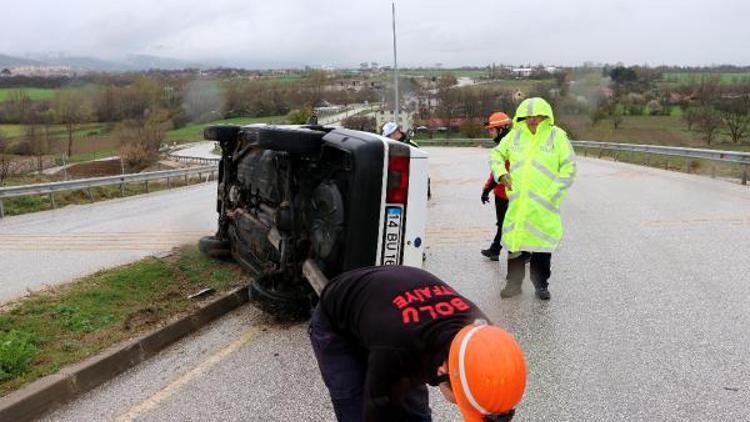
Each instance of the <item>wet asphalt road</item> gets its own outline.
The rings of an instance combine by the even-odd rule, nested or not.
[[[53,210],[0,219],[0,303],[24,295],[28,291],[66,282],[77,277],[93,273],[101,269],[128,263],[143,257],[168,251],[174,247],[186,243],[194,243],[202,236],[212,234],[216,229],[216,214],[215,209],[216,183],[207,183],[198,185],[84,205],[70,206]]]
[[[479,194],[487,172],[487,150],[430,148],[433,198],[429,205],[427,269],[449,282],[480,306],[494,322],[514,333],[525,351],[529,369],[527,391],[516,416],[518,421],[675,421],[692,420],[735,421],[750,420],[750,293],[746,288],[750,266],[750,188],[723,181],[591,159],[580,159],[578,178],[562,210],[566,233],[560,249],[553,255],[552,300],[546,304],[536,300],[527,279],[522,296],[501,301],[499,294],[506,264],[486,261],[478,253],[492,238],[494,210],[480,204]],[[334,417],[307,340],[304,324],[279,327],[251,306],[245,306],[81,399],[50,415],[47,420],[232,421],[329,421]],[[459,420],[457,412],[433,392],[434,419],[438,421]]]

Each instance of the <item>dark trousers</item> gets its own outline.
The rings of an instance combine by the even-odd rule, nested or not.
[[[363,421],[364,411],[364,388],[366,379],[368,351],[334,331],[328,319],[318,306],[314,311],[308,330],[312,346],[325,384],[328,388],[338,422],[346,422]],[[425,384],[413,389],[400,400],[404,413],[409,414],[408,421],[431,422],[431,417],[428,392]]]
[[[525,266],[526,260],[530,260],[530,276],[532,283],[537,290],[548,288],[548,280],[551,274],[551,253],[536,252],[532,253],[528,252],[521,252],[519,255],[508,259],[508,270],[507,281],[509,285],[520,288],[525,276]]]
[[[508,208],[509,201],[500,197],[496,195],[495,196],[496,224],[497,227],[496,234],[490,247],[490,250],[494,253],[499,253],[502,248],[501,244],[502,236],[502,231],[504,219]]]

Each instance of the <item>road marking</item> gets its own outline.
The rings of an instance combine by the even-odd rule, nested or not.
[[[645,221],[644,224],[648,226],[692,226],[719,223],[726,223],[735,226],[750,225],[750,216],[740,216],[732,217],[728,216],[726,217],[719,217],[697,218],[686,219],[664,220],[653,220]]]
[[[140,250],[152,248],[170,248],[178,244],[195,242],[198,238],[211,233],[206,231],[185,231],[183,232],[134,232],[120,233],[114,232],[50,235],[28,234],[12,234],[0,235],[0,250],[21,251],[69,251]]]
[[[258,327],[253,327],[241,335],[239,339],[222,349],[212,355],[206,360],[171,383],[147,399],[135,406],[131,408],[124,414],[117,417],[114,421],[121,422],[132,421],[138,417],[143,415],[157,407],[176,393],[178,389],[184,386],[213,367],[251,341],[262,329]]]

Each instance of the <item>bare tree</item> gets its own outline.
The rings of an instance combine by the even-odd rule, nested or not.
[[[461,124],[460,129],[461,133],[468,138],[477,138],[482,136],[486,133],[484,128],[482,124],[478,120],[474,119],[467,119]]]
[[[705,107],[713,105],[720,96],[721,95],[720,76],[709,76],[703,75],[700,79],[693,87],[695,91],[695,96],[701,106]]]
[[[87,121],[91,118],[92,113],[88,98],[82,91],[71,89],[64,89],[56,92],[54,99],[54,110],[56,119],[58,123],[65,125],[68,137],[67,153],[69,157],[72,155],[73,133],[77,125]]]
[[[4,134],[0,130],[0,186],[4,186],[6,180],[10,173],[14,163],[12,158],[8,153],[9,143],[7,139]]]
[[[745,137],[750,129],[750,97],[746,96],[741,96],[736,98],[728,99],[719,102],[717,108],[722,120],[726,127],[731,139],[735,143],[739,143],[743,137]]]
[[[144,120],[133,119],[121,122],[115,129],[115,135],[119,138],[121,146],[120,151],[121,156],[129,169],[140,171],[157,160],[161,142],[170,126],[170,122],[167,110],[156,110],[148,113]]]
[[[372,132],[374,133],[377,132],[376,121],[375,117],[367,116],[351,116],[346,118],[342,122],[342,126],[346,128],[363,131]]]
[[[450,129],[457,114],[460,101],[460,97],[458,90],[450,88],[444,88],[439,90],[438,95],[438,99],[439,103],[437,109],[439,115],[444,121],[445,126],[448,128],[448,133],[450,133]]]
[[[309,102],[313,107],[317,106],[323,99],[323,94],[324,88],[329,82],[328,74],[324,71],[316,71],[318,70],[310,72],[305,81],[310,95]]]
[[[682,120],[687,124],[688,130],[692,130],[694,125],[698,123],[700,112],[698,108],[693,106],[687,106],[683,111]]]
[[[39,123],[38,116],[30,117],[26,126],[25,136],[30,145],[31,153],[36,159],[37,169],[40,174],[44,169],[44,157],[49,154],[49,143]]]
[[[710,106],[705,106],[700,109],[699,125],[704,135],[704,138],[709,146],[717,135],[722,123],[721,117],[714,107]]]
[[[614,129],[618,129],[624,120],[623,109],[624,106],[617,101],[612,107],[610,115],[611,115],[613,126]]]

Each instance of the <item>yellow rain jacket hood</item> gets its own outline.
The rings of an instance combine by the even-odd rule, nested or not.
[[[520,104],[515,115],[513,128],[490,153],[490,164],[496,182],[506,173],[510,173],[511,189],[505,189],[508,195],[509,203],[503,226],[502,244],[510,252],[552,252],[558,245],[563,233],[560,211],[560,206],[574,180],[576,168],[574,151],[564,130],[554,126],[554,116],[550,104],[542,98],[528,98]],[[536,133],[531,133],[525,119],[530,116],[545,116],[544,120],[537,126]],[[510,170],[507,171],[504,164],[506,160],[510,161]]]

